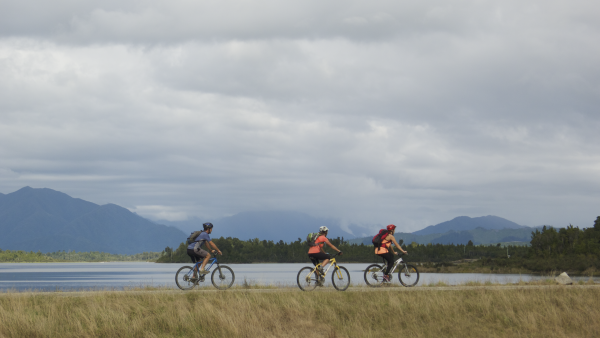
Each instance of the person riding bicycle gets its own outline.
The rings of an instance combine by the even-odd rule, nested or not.
[[[400,251],[407,255],[407,251],[403,250],[401,246],[397,242],[393,234],[395,233],[396,225],[391,224],[386,227],[388,234],[384,239],[381,246],[375,248],[375,254],[381,257],[386,261],[387,265],[384,276],[384,282],[390,282],[390,277],[389,273],[394,263],[394,255],[397,255],[392,246],[393,243]]]
[[[212,241],[209,235],[212,231],[213,227],[212,223],[208,222],[203,224],[204,231],[201,232],[196,238],[194,242],[188,245],[187,252],[188,256],[191,258],[193,263],[200,262],[198,261],[203,260],[201,265],[200,276],[209,272],[204,269],[207,263],[211,257],[211,254],[205,250],[201,249],[202,245],[206,245],[206,248],[214,253],[216,252],[221,255],[223,254],[218,248]],[[197,268],[195,265],[194,270],[194,275],[196,278]]]
[[[318,269],[318,274],[322,277],[324,274],[323,268],[328,264],[330,259],[330,255],[323,250],[324,244],[326,244],[336,251],[341,255],[343,253],[327,240],[328,229],[329,230],[326,226],[321,226],[319,229],[320,232],[319,235],[315,241],[315,246],[309,248],[308,255],[313,264],[316,266],[319,264],[319,260],[323,260],[320,269]]]

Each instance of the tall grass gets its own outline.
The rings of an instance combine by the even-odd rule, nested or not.
[[[73,296],[62,293],[22,293],[0,294],[0,337],[298,337],[515,337],[600,336],[600,288],[591,286],[583,287],[569,286],[563,287],[513,289],[508,290],[475,288],[455,291],[443,291],[427,288],[416,288],[416,292],[401,292],[394,288],[373,290],[369,292],[338,292],[323,289],[312,292],[303,292],[290,289],[278,290],[264,290],[194,291],[188,292],[163,290],[139,292],[114,291],[81,293]]]

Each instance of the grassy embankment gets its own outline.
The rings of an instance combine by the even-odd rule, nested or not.
[[[73,296],[62,293],[16,293],[0,294],[0,337],[286,337],[427,337],[440,336],[463,337],[509,337],[598,336],[600,332],[600,288],[595,286],[548,286],[517,289],[501,288],[467,288],[463,290],[440,290],[436,288],[420,288],[354,289],[360,291],[337,292],[327,288],[311,293],[287,289],[256,292],[251,290],[196,292],[161,290],[141,292],[83,292]]]

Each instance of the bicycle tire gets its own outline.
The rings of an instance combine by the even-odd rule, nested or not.
[[[339,291],[344,291],[349,287],[350,283],[350,275],[348,271],[345,267],[341,266],[337,266],[338,269],[334,270],[332,274],[332,283],[335,288]]]
[[[317,275],[314,272],[309,278],[309,274],[310,274],[314,268],[308,267],[304,267],[298,272],[297,279],[297,283],[300,289],[304,291],[311,291],[315,289],[318,283]]]
[[[183,266],[176,272],[175,281],[178,287],[183,290],[189,290],[194,288],[197,282],[192,279],[193,275],[193,267],[189,266]]]
[[[381,265],[377,264],[373,264],[368,266],[365,270],[364,275],[364,279],[367,285],[371,287],[379,287],[382,285],[384,273],[382,270],[383,268]]]
[[[212,284],[219,290],[225,290],[231,287],[235,280],[235,275],[233,271],[230,267],[224,265],[220,265],[212,272],[211,279]]]
[[[406,287],[412,287],[416,285],[418,283],[420,275],[419,272],[415,266],[408,264],[407,264],[403,267],[402,267],[398,273],[398,276],[401,284]]]

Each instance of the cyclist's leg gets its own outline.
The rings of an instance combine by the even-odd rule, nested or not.
[[[194,278],[196,278],[197,274],[197,267],[196,263],[199,262],[199,258],[197,254],[195,253],[193,249],[187,249],[187,253],[189,257],[190,257],[193,264],[193,270]]]
[[[388,252],[383,254],[379,254],[378,256],[382,257],[386,262],[387,266],[385,271],[385,275],[389,275],[391,268],[393,267],[394,261],[393,253],[389,251]]]
[[[315,267],[318,265],[319,261],[316,257],[313,256],[316,254],[308,254],[309,258]]]
[[[205,271],[205,267],[211,257],[211,254],[205,250],[201,249],[196,252],[198,256],[202,259],[201,270],[204,271]]]

